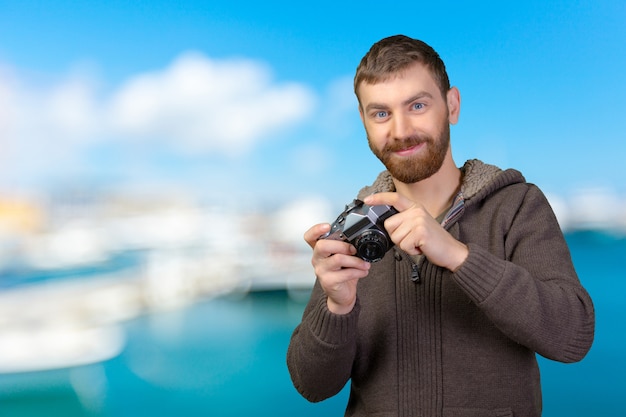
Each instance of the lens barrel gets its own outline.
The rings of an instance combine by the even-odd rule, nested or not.
[[[384,234],[377,230],[367,230],[358,237],[354,243],[354,245],[357,251],[357,256],[369,262],[377,262],[382,259],[389,248],[388,240],[384,235]]]

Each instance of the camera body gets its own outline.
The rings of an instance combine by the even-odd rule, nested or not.
[[[384,221],[391,216],[399,212],[394,207],[386,205],[381,205],[371,206],[364,204],[361,200],[355,199],[352,203],[348,204],[345,209],[331,225],[330,231],[319,238],[322,239],[330,239],[346,241],[354,246],[357,251],[357,256],[364,260],[372,263],[380,261],[388,250],[393,247],[393,243],[384,227]]]

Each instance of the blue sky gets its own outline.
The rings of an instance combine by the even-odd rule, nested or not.
[[[351,85],[355,67],[374,41],[399,32],[426,41],[438,51],[446,63],[451,81],[461,90],[462,108],[459,124],[452,128],[452,147],[457,164],[474,157],[499,166],[517,168],[548,193],[566,195],[581,189],[603,189],[623,195],[626,191],[626,134],[622,126],[626,111],[626,3],[617,0],[482,2],[276,2],[56,1],[0,2],[0,192],[54,189],[60,187],[120,187],[141,190],[185,190],[216,202],[231,199],[267,202],[318,194],[345,203],[383,168],[368,150]]]

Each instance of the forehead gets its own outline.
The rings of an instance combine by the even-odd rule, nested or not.
[[[358,88],[359,100],[364,107],[367,102],[392,102],[398,100],[402,101],[418,93],[428,93],[434,97],[441,97],[440,89],[431,72],[426,66],[420,63],[416,63],[403,70],[389,76],[377,82],[371,83],[363,81]]]

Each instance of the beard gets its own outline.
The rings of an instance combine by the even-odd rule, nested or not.
[[[442,125],[441,131],[436,138],[426,135],[414,135],[400,139],[396,139],[392,142],[387,144],[382,150],[377,149],[373,144],[368,136],[368,143],[373,153],[385,166],[393,178],[406,184],[412,184],[428,178],[437,172],[442,166],[450,145],[450,127],[447,118]],[[425,143],[425,149],[418,154],[407,157],[398,157],[394,152],[421,144]]]

